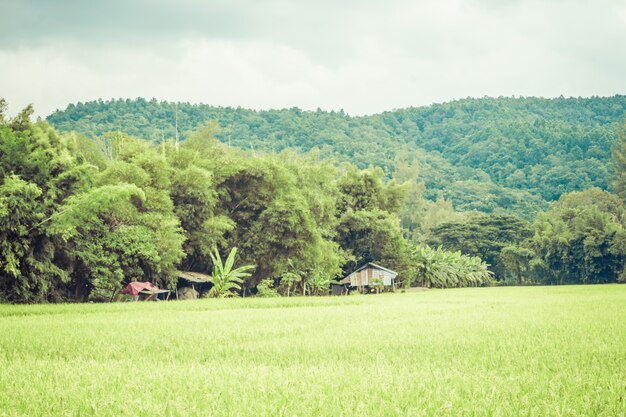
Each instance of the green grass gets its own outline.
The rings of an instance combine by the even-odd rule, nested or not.
[[[465,289],[349,297],[205,300],[179,302],[70,305],[0,306],[0,415],[94,415],[337,416],[626,416],[626,285],[587,286]]]

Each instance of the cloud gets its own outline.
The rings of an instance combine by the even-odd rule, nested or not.
[[[578,96],[623,94],[626,56],[620,53],[626,34],[626,5],[619,0],[577,1],[494,0],[356,1],[306,1],[268,0],[198,1],[159,2],[145,0],[109,1],[30,1],[0,0],[0,91],[14,110],[32,101],[42,116],[73,101],[135,96],[257,108],[291,107],[341,109],[355,115],[470,96],[499,95]]]

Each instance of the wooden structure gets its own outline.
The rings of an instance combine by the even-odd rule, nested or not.
[[[171,290],[161,289],[158,289],[154,290],[143,290],[139,292],[144,296],[143,301],[157,301],[161,300],[158,295],[162,295],[165,297],[164,300],[167,301],[169,300],[171,294]]]
[[[177,275],[179,279],[179,284],[177,287],[176,296],[178,300],[179,296],[179,289],[182,290],[186,287],[189,287],[191,291],[185,292],[194,295],[188,298],[197,298],[203,290],[206,290],[207,285],[211,282],[212,278],[210,275],[205,274],[196,272],[188,271],[177,271]],[[186,282],[182,283],[181,284],[181,280]]]
[[[330,294],[333,295],[348,295],[350,291],[348,285],[341,284],[337,282],[331,282],[331,289]]]
[[[192,283],[207,283],[211,281],[211,276],[209,275],[196,272],[186,271],[177,271],[177,276]]]
[[[360,287],[358,288],[368,287],[372,285],[376,279],[380,279],[385,287],[389,286],[394,287],[395,279],[398,274],[396,272],[373,263],[367,263],[356,270],[340,281],[339,283],[351,287]]]

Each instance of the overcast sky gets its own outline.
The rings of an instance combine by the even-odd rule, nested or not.
[[[342,109],[351,114],[368,114],[409,106],[418,106],[472,96],[581,96],[626,94],[626,0],[319,0],[311,1],[265,0],[0,0],[0,96],[8,100],[11,114],[32,102],[38,115],[46,115],[73,102],[98,99],[142,97],[262,109],[292,107],[307,109]]]

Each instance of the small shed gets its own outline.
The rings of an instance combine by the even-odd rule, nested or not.
[[[190,298],[198,298],[212,280],[211,276],[206,274],[189,271],[179,271],[176,272],[179,279],[177,290],[177,300],[179,297],[183,299]]]
[[[344,284],[353,287],[363,287],[372,285],[375,279],[379,279],[383,281],[384,286],[394,286],[395,277],[399,274],[396,272],[391,270],[370,262],[362,266],[341,280],[339,284]]]
[[[192,283],[207,283],[211,281],[211,276],[206,274],[196,272],[188,271],[177,271],[177,276]]]

